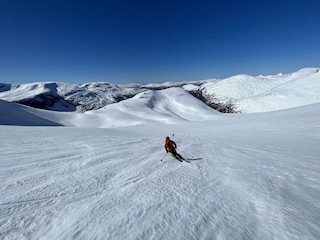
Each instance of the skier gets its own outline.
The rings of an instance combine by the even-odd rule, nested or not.
[[[167,153],[169,152],[178,160],[182,161],[181,159],[185,160],[181,155],[176,152],[176,150],[177,146],[175,142],[173,141],[168,137],[166,137],[165,145],[164,146]]]

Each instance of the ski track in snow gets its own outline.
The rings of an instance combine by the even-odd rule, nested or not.
[[[291,239],[318,239],[320,232],[319,226],[320,214],[319,158],[320,153],[318,149],[320,138],[316,131],[313,135],[303,135],[306,129],[320,129],[317,120],[307,127],[297,128],[295,124],[287,124],[283,132],[279,131],[283,125],[278,120],[279,125],[259,126],[258,119],[252,126],[239,118],[237,123],[242,125],[241,129],[229,119],[224,119],[222,123],[190,123],[175,125],[157,125],[144,127],[109,129],[98,129],[55,127],[16,127],[0,126],[1,135],[0,186],[0,239]],[[165,136],[170,136],[178,145],[178,150],[189,162],[181,163],[167,156],[160,162],[165,153],[163,146]],[[222,129],[219,124],[223,124],[227,126]]]

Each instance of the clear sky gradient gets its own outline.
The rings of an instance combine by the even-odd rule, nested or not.
[[[9,0],[0,2],[0,83],[20,83],[46,81],[77,83],[104,81],[117,84],[128,83],[158,83],[168,81],[196,80],[214,78],[223,78],[242,73],[253,75],[265,74],[288,73],[307,67],[320,67],[320,0],[275,0],[253,1],[237,0],[186,1],[163,0],[159,1],[121,0],[108,1],[58,0]]]

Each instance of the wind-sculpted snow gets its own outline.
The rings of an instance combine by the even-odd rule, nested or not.
[[[195,122],[182,120],[169,124],[158,122],[130,127],[114,128],[88,128],[0,126],[1,146],[0,169],[0,240],[36,239],[84,239],[110,240],[119,239],[157,239],[161,240],[182,239],[194,240],[211,239],[229,240],[244,239],[248,240],[293,239],[315,240],[320,236],[320,213],[319,209],[320,189],[320,148],[320,124],[319,103],[310,106],[262,114],[215,114],[213,119]],[[136,101],[129,102],[137,110],[149,104],[150,114],[168,108],[167,103],[179,98],[178,93],[170,100],[170,92],[154,91],[136,96]],[[178,151],[189,161],[181,163],[166,155],[163,147],[165,136],[169,136],[178,144]],[[188,117],[186,112],[182,111],[184,118],[194,118],[192,114]],[[76,113],[64,113],[65,117]]]

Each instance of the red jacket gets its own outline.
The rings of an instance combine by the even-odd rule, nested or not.
[[[166,138],[166,141],[164,146],[167,152],[174,152],[177,147],[176,143],[168,138]]]

